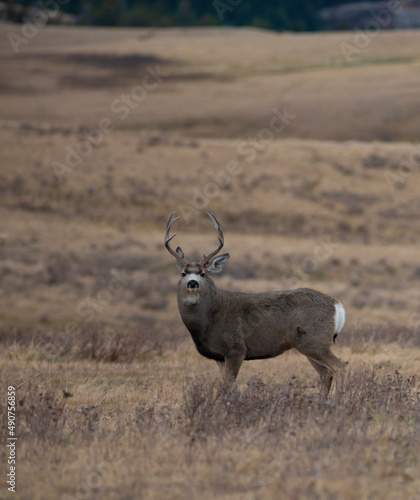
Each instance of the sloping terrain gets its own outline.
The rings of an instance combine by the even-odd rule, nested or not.
[[[420,208],[420,152],[418,119],[420,108],[420,32],[390,32],[368,35],[363,50],[355,33],[313,34],[279,34],[247,29],[136,29],[44,28],[13,52],[8,34],[22,35],[22,26],[0,24],[0,226],[0,346],[2,402],[10,385],[17,389],[19,485],[14,499],[119,498],[259,498],[418,498],[420,490],[419,441],[420,312],[419,212]],[[212,210],[221,222],[231,259],[215,282],[223,288],[248,292],[311,286],[340,299],[346,307],[346,325],[333,351],[350,365],[344,397],[318,401],[317,375],[303,357],[291,351],[276,359],[243,363],[236,390],[218,385],[219,373],[213,363],[199,356],[180,319],[176,304],[177,268],[162,244],[166,219],[174,209],[180,216],[175,240],[192,260],[216,245],[213,227],[203,212]],[[349,58],[347,46],[357,47]]]

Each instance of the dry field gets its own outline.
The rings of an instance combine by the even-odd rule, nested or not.
[[[0,277],[1,498],[37,500],[138,499],[365,499],[420,500],[420,264],[418,252],[420,199],[420,32],[391,32],[367,35],[363,49],[353,33],[295,35],[244,29],[137,30],[133,29],[44,28],[13,52],[8,34],[22,35],[22,26],[0,24]],[[191,259],[215,247],[215,234],[203,211],[215,211],[225,231],[225,248],[232,257],[216,284],[229,290],[258,291],[310,286],[340,298],[347,310],[347,322],[333,352],[349,363],[344,395],[319,402],[317,375],[303,356],[291,351],[276,359],[243,363],[236,388],[221,386],[216,364],[199,356],[180,320],[176,305],[177,270],[162,241],[166,219],[173,209],[181,214],[176,241]],[[8,385],[17,388],[17,492],[10,495],[5,487],[8,454],[6,402]],[[350,60],[342,50],[351,44],[357,49]]]

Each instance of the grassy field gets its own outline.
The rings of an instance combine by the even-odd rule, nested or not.
[[[6,71],[0,72],[0,295],[1,498],[78,500],[95,499],[371,499],[420,500],[420,311],[419,213],[420,205],[420,149],[418,127],[420,104],[420,32],[386,32],[370,37],[367,46],[348,59],[342,45],[357,44],[354,33],[314,34],[275,34],[259,30],[209,29],[136,30],[44,27],[15,53],[10,43],[10,33],[21,34],[22,26],[0,24],[0,60]],[[165,222],[173,210],[181,214],[176,241],[191,259],[215,247],[215,233],[204,211],[213,211],[222,224],[231,259],[215,282],[224,289],[252,292],[310,286],[341,299],[348,318],[333,352],[348,364],[344,395],[320,402],[317,374],[303,356],[292,350],[276,359],[243,363],[236,387],[223,387],[216,364],[199,356],[179,316],[176,303],[177,269],[163,245]],[[7,387],[16,387],[17,440],[17,493],[7,492]]]

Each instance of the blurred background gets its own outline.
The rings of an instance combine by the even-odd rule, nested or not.
[[[387,498],[420,499],[419,442],[420,304],[420,38],[418,1],[361,2],[217,0],[103,1],[38,0],[0,3],[0,402],[13,387],[18,438],[16,499],[136,499]],[[276,359],[243,363],[236,388],[220,387],[217,365],[198,354],[179,316],[176,300],[179,271],[163,243],[166,221],[173,210],[179,215],[173,247],[180,245],[190,260],[214,249],[218,239],[205,211],[214,212],[222,225],[230,260],[215,281],[221,289],[250,292],[311,287],[340,299],[346,310],[346,323],[332,350],[348,364],[344,395],[319,403],[316,373],[306,359],[293,349]],[[2,443],[14,426],[3,425]]]
[[[231,26],[250,26],[279,31],[288,30],[292,31],[343,30],[359,28],[364,29],[366,25],[380,20],[388,22],[386,29],[420,28],[419,8],[420,4],[418,0],[354,2],[339,0],[293,0],[276,1],[265,5],[255,0],[216,0],[212,2],[202,2],[195,0],[78,0],[34,2],[29,0],[9,0],[1,3],[1,7],[4,19],[15,22],[23,22],[37,11],[46,11],[48,15],[48,23],[111,26],[162,27],[181,26],[217,26],[221,23]]]
[[[73,339],[86,329],[135,332],[146,350],[189,340],[179,320],[176,305],[177,270],[162,243],[166,218],[174,209],[179,215],[177,242],[191,258],[207,251],[215,245],[213,230],[203,211],[215,212],[225,230],[226,250],[233,256],[218,284],[232,290],[255,291],[310,286],[339,297],[347,307],[348,325],[397,323],[417,332],[420,271],[418,256],[420,196],[420,147],[419,140],[420,90],[420,1],[346,3],[330,1],[257,2],[251,1],[70,1],[65,3],[51,0],[44,2],[5,2],[1,4],[0,142],[1,146],[0,192],[1,319],[4,326],[22,329],[19,335]]]

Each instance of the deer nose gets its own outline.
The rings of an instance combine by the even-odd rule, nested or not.
[[[197,288],[199,287],[199,283],[196,280],[192,279],[188,281],[187,287],[193,289]]]

